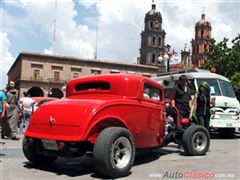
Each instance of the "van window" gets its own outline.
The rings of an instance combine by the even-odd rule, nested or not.
[[[194,81],[195,80],[191,79],[189,80],[188,81],[188,86],[191,90],[191,95],[195,95],[196,94],[196,90],[195,86]]]
[[[153,100],[162,101],[162,91],[159,89],[147,84],[144,84],[144,86],[143,97],[149,99]]]
[[[88,91],[95,90],[110,90],[110,84],[106,82],[98,82],[94,83],[90,82],[92,83],[78,84],[75,88],[75,90],[78,91],[86,91],[90,90]]]
[[[210,88],[211,89],[210,94],[216,96],[221,96],[220,88],[218,84],[217,79],[197,79],[197,83],[198,87],[200,86],[201,82],[205,81],[206,82],[209,84]]]
[[[228,82],[221,80],[219,80],[219,83],[224,97],[225,96],[227,97],[231,97],[235,98],[235,94],[233,90],[232,85]]]

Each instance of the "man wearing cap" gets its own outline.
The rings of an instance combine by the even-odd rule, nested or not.
[[[171,99],[171,104],[172,106],[177,108],[179,112],[179,116],[180,120],[184,118],[189,118],[191,106],[191,90],[187,85],[188,80],[186,75],[182,75],[179,77],[179,81],[177,86],[173,88]]]

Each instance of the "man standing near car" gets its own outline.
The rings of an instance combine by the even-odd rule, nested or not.
[[[180,120],[183,118],[189,118],[191,105],[191,90],[187,85],[188,79],[186,75],[182,75],[179,77],[179,81],[177,86],[175,86],[172,92],[171,103],[172,106],[177,108],[179,112],[179,116]]]

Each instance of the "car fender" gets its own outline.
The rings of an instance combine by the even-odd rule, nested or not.
[[[94,120],[94,121],[88,129],[86,133],[86,139],[90,142],[94,144],[100,132],[104,129],[108,127],[122,127],[128,129],[128,128],[125,122],[120,117],[114,116],[104,116],[99,119]]]

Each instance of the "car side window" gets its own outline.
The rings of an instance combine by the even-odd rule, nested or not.
[[[144,84],[143,97],[147,99],[155,100],[160,101],[162,100],[162,91],[159,89],[152,86],[148,84]]]

